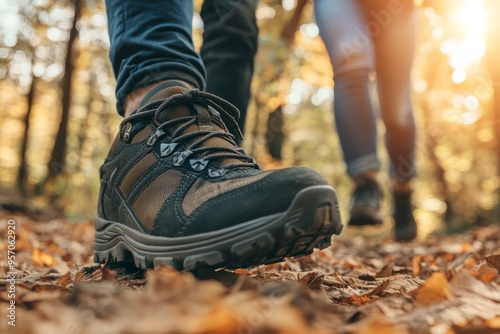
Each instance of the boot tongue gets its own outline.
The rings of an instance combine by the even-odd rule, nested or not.
[[[158,100],[162,100],[176,94],[180,94],[185,92],[193,88],[179,81],[173,80],[169,80],[158,85],[151,90],[144,98],[141,103],[141,107]]]
[[[165,122],[188,116],[196,116],[198,120],[181,131],[176,137],[197,131],[201,131],[228,132],[220,119],[216,117],[209,111],[207,107],[199,105],[179,104],[170,107],[159,113],[155,121],[158,125]],[[143,106],[156,101],[166,99],[174,95],[187,92],[192,89],[177,83],[173,85],[169,82],[165,82],[154,89],[146,96],[142,103]],[[212,146],[221,147],[238,148],[225,137],[218,136],[213,136],[195,147],[198,148]],[[179,122],[169,126],[165,127],[164,130],[170,137],[180,127],[186,122]],[[241,162],[241,159],[231,158],[218,159],[221,167],[233,163]],[[182,141],[183,144],[190,145],[200,139],[203,135],[199,135]]]

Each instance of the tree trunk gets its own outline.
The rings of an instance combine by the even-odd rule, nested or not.
[[[74,60],[76,57],[76,52],[75,43],[77,39],[78,33],[76,26],[77,23],[81,14],[82,4],[82,0],[74,0],[74,15],[67,45],[65,62],[64,67],[64,74],[61,83],[61,90],[62,94],[61,101],[61,118],[58,130],[48,166],[48,172],[44,184],[54,179],[64,171],[65,165],[65,160],[67,144],[67,138],[69,115],[71,105],[72,85],[72,80],[74,69]]]
[[[95,89],[96,75],[92,72],[90,75],[87,85],[88,87],[88,95],[86,100],[85,109],[85,116],[81,123],[78,133],[78,148],[77,146],[78,154],[78,159],[76,164],[78,172],[80,171],[82,162],[82,155],[85,143],[87,139],[88,130],[91,124],[90,120],[91,116],[92,103],[94,99],[95,95]]]
[[[434,170],[434,175],[436,180],[439,185],[437,189],[440,197],[446,205],[446,209],[443,216],[444,221],[447,229],[451,229],[455,212],[451,198],[448,183],[446,179],[446,171],[435,151],[436,147],[440,141],[440,137],[438,131],[433,131],[432,118],[432,113],[426,100],[422,99],[423,100],[416,100],[416,105],[418,104],[422,110],[422,127],[425,137],[424,141],[429,160]],[[425,74],[425,78],[428,82],[430,88],[436,85],[434,81],[436,77],[433,72],[434,68],[429,66]],[[439,57],[444,56],[436,49],[431,53],[430,57],[438,62]]]
[[[25,116],[23,120],[24,128],[24,132],[21,144],[20,155],[20,162],[18,170],[17,183],[18,188],[20,192],[24,195],[26,194],[26,181],[28,176],[27,169],[27,154],[28,140],[30,125],[30,119],[34,102],[35,93],[36,89],[37,79],[33,74],[32,79],[29,90],[26,96],[27,103],[27,107]]]

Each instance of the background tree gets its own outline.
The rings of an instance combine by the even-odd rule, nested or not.
[[[76,43],[78,35],[77,24],[80,18],[82,10],[83,0],[73,0],[74,13],[73,16],[65,53],[64,68],[64,73],[60,83],[61,97],[61,118],[55,140],[47,167],[48,172],[43,184],[52,181],[64,171],[67,145],[67,139],[68,127],[73,87],[72,82],[75,65],[75,60],[77,53]]]

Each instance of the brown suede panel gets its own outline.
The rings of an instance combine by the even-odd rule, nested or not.
[[[219,182],[212,182],[201,179],[196,180],[189,190],[184,198],[182,205],[185,214],[189,216],[200,206],[211,199],[222,194],[251,184],[258,181],[271,174],[274,171],[267,171],[257,175],[243,178],[231,179]]]
[[[167,170],[160,174],[144,188],[132,205],[132,209],[135,214],[143,225],[149,229],[153,228],[155,218],[161,208],[167,199],[171,196],[181,183],[182,178],[182,174],[180,171],[172,170]]]
[[[188,90],[184,87],[178,86],[173,86],[168,88],[160,90],[146,101],[143,101],[143,104],[147,104],[155,101],[165,99],[171,97],[172,95],[185,93],[184,92]]]
[[[146,126],[145,128],[140,131],[133,137],[132,144],[134,144],[142,141],[149,137],[151,134],[152,136],[152,131],[150,126]]]
[[[123,193],[127,198],[131,190],[138,179],[157,161],[155,154],[151,152],[139,160],[127,173],[120,184],[120,188]]]

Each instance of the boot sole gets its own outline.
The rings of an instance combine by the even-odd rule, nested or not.
[[[383,218],[379,210],[377,210],[371,207],[361,207],[351,211],[351,215],[350,219],[348,223],[349,226],[374,226],[383,224]]]
[[[289,208],[284,212],[263,217],[220,230],[189,236],[172,238],[157,236],[152,236],[130,228],[122,224],[97,218],[96,225],[94,258],[97,263],[106,263],[111,266],[117,266],[134,264],[137,268],[157,268],[163,265],[173,266],[179,270],[193,270],[203,268],[242,268],[278,262],[287,257],[298,257],[312,253],[314,248],[322,249],[331,245],[331,235],[340,234],[342,227],[336,192],[331,186],[312,186],[302,190],[296,195]]]

